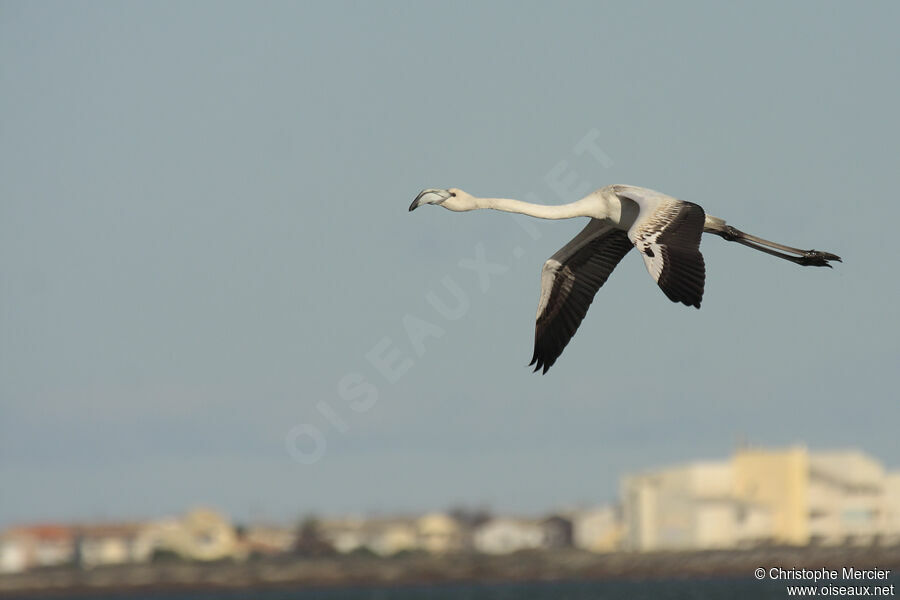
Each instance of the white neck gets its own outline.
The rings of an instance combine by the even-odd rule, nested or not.
[[[458,209],[448,206],[452,210],[462,210],[491,209],[505,212],[522,214],[543,219],[566,219],[578,217],[606,218],[609,214],[604,202],[598,202],[599,198],[589,196],[581,200],[572,203],[561,205],[540,205],[513,199],[499,198],[484,198],[472,197],[472,203]]]

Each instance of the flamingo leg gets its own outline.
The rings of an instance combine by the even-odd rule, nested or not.
[[[834,254],[817,250],[802,250],[767,240],[741,231],[731,226],[726,225],[721,228],[710,232],[720,236],[727,241],[733,241],[766,253],[795,263],[804,266],[817,266],[832,267],[829,261],[842,262],[840,257]]]

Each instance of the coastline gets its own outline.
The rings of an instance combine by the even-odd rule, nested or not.
[[[529,551],[497,556],[466,553],[443,555],[412,554],[390,558],[363,556],[341,556],[314,558],[282,556],[239,562],[195,563],[174,561],[102,567],[85,570],[74,567],[39,569],[19,574],[0,576],[0,597],[54,598],[64,595],[90,594],[94,596],[155,591],[239,590],[288,587],[327,588],[356,587],[384,587],[479,582],[497,583],[539,581],[693,578],[753,578],[754,568],[834,569],[840,572],[845,568],[890,570],[889,577],[893,581],[900,573],[900,546],[887,547],[854,547],[810,548],[776,547],[721,551],[594,554],[575,550]]]

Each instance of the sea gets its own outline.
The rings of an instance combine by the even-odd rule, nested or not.
[[[748,579],[664,579],[660,580],[543,582],[535,583],[479,583],[370,588],[366,587],[334,589],[277,589],[229,591],[112,594],[54,595],[55,599],[66,598],[71,600],[368,600],[604,600],[760,600],[807,596],[843,597],[864,595],[872,597],[872,589],[867,593],[860,587],[854,590],[840,589],[831,586],[843,585],[858,586],[860,582],[837,582],[808,586],[810,582],[784,582]],[[900,587],[897,577],[877,583]],[[806,589],[804,594],[787,588],[798,583]],[[890,597],[886,590],[875,597]],[[900,588],[894,593],[900,596]]]

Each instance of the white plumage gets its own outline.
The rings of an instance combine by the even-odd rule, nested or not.
[[[410,211],[424,204],[436,204],[457,212],[481,209],[491,209],[549,219],[587,217],[591,219],[583,230],[545,262],[541,278],[541,290],[536,321],[534,355],[530,364],[545,373],[553,365],[580,325],[596,293],[622,258],[633,246],[639,251],[650,274],[670,300],[699,308],[702,300],[705,280],[705,264],[699,249],[702,233],[711,233],[801,265],[830,267],[829,261],[841,261],[835,254],[814,250],[801,250],[752,236],[727,225],[723,219],[706,215],[701,207],[649,189],[625,185],[612,185],[600,189],[573,203],[557,206],[538,205],[511,199],[497,198],[478,198],[456,188],[423,190],[409,207]]]

